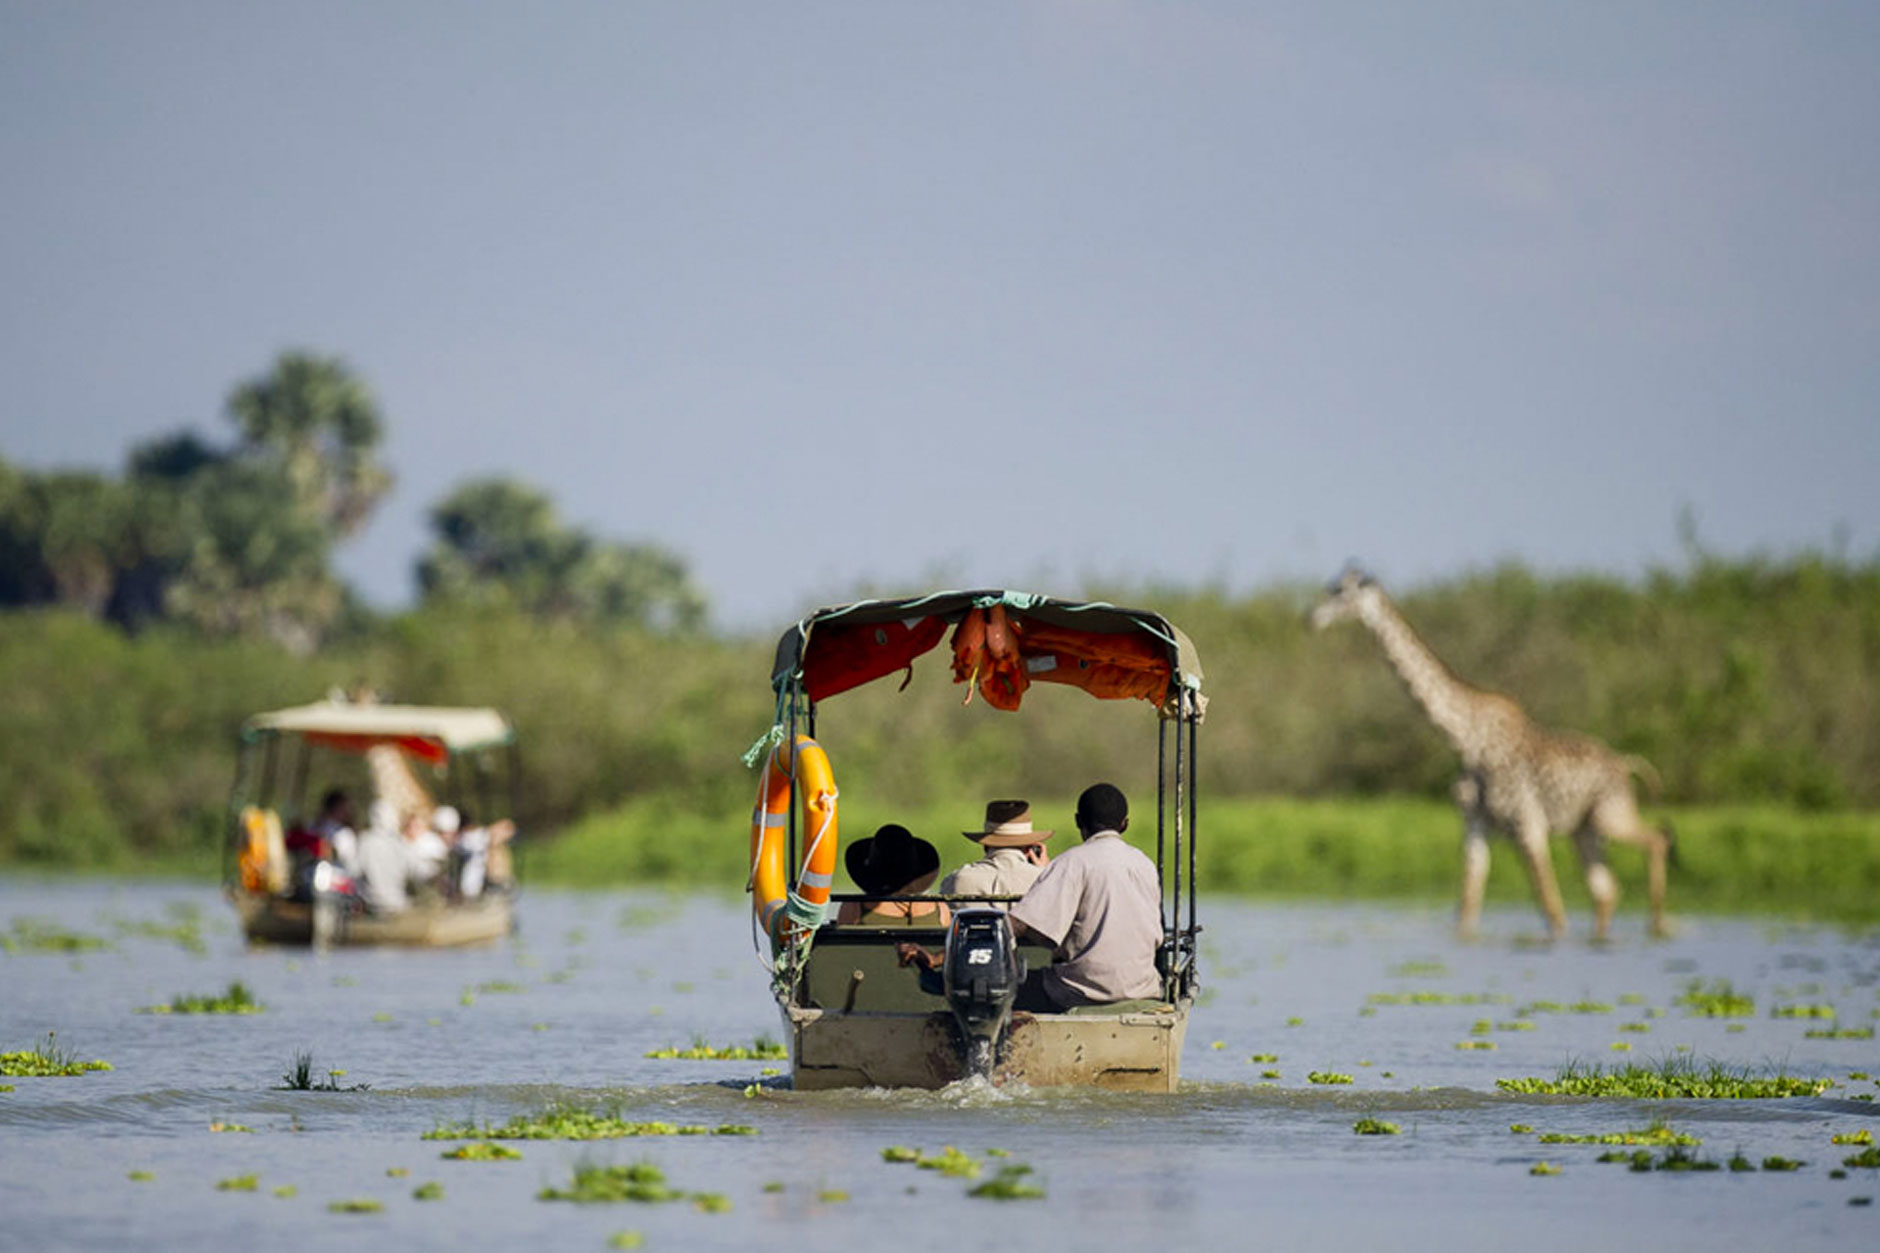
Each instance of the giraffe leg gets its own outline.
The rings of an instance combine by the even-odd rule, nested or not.
[[[1651,935],[1662,938],[1670,933],[1665,914],[1667,865],[1670,849],[1670,837],[1665,831],[1647,826],[1639,816],[1634,800],[1629,791],[1612,796],[1595,807],[1589,822],[1604,839],[1640,846],[1646,852]]]
[[[1472,814],[1467,820],[1462,845],[1461,887],[1457,923],[1458,934],[1464,938],[1473,938],[1477,931],[1490,863],[1489,832]]]
[[[1595,939],[1603,941],[1609,938],[1611,923],[1620,894],[1619,886],[1605,860],[1602,837],[1589,820],[1574,831],[1573,839],[1583,870],[1585,881],[1595,906]]]
[[[1549,854],[1547,828],[1544,818],[1536,811],[1524,816],[1516,833],[1516,841],[1522,855],[1534,893],[1548,921],[1550,935],[1556,940],[1564,937],[1567,932],[1567,922],[1564,907]]]

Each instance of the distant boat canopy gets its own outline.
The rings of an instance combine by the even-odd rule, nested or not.
[[[255,715],[243,725],[243,739],[252,741],[268,734],[295,734],[314,744],[338,751],[362,754],[381,744],[393,744],[416,757],[436,764],[454,754],[502,747],[514,742],[514,731],[503,716],[494,709],[386,705],[329,701]]]

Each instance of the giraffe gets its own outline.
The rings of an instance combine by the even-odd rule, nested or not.
[[[1490,857],[1489,837],[1498,833],[1512,837],[1554,938],[1566,934],[1566,917],[1548,851],[1549,835],[1570,832],[1595,908],[1595,937],[1606,939],[1619,895],[1619,885],[1605,862],[1609,841],[1641,846],[1647,854],[1652,933],[1666,935],[1664,908],[1666,867],[1672,844],[1671,831],[1647,826],[1640,818],[1631,776],[1656,777],[1648,762],[1619,754],[1595,738],[1538,726],[1508,697],[1473,687],[1457,678],[1413,630],[1380,586],[1355,566],[1348,566],[1310,614],[1315,630],[1355,617],[1373,632],[1411,696],[1459,754],[1463,772],[1451,791],[1465,821],[1458,931],[1472,936],[1479,920]]]
[[[417,775],[404,751],[396,743],[379,743],[369,748],[365,754],[375,797],[390,802],[398,812],[400,826],[414,815],[429,817],[434,807],[433,799]]]

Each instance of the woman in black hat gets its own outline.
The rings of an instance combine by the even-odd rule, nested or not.
[[[897,824],[885,824],[874,835],[855,842],[845,851],[845,865],[850,877],[861,891],[873,897],[916,896],[929,888],[938,875],[940,860],[936,847]],[[944,927],[951,921],[947,905],[938,901],[867,900],[843,902],[836,917],[839,924],[904,927]]]

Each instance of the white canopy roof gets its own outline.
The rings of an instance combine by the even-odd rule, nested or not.
[[[392,739],[417,738],[435,741],[452,753],[509,744],[515,736],[509,722],[495,709],[365,704],[327,701],[255,715],[244,724],[244,736],[251,738],[261,733],[322,734]]]

